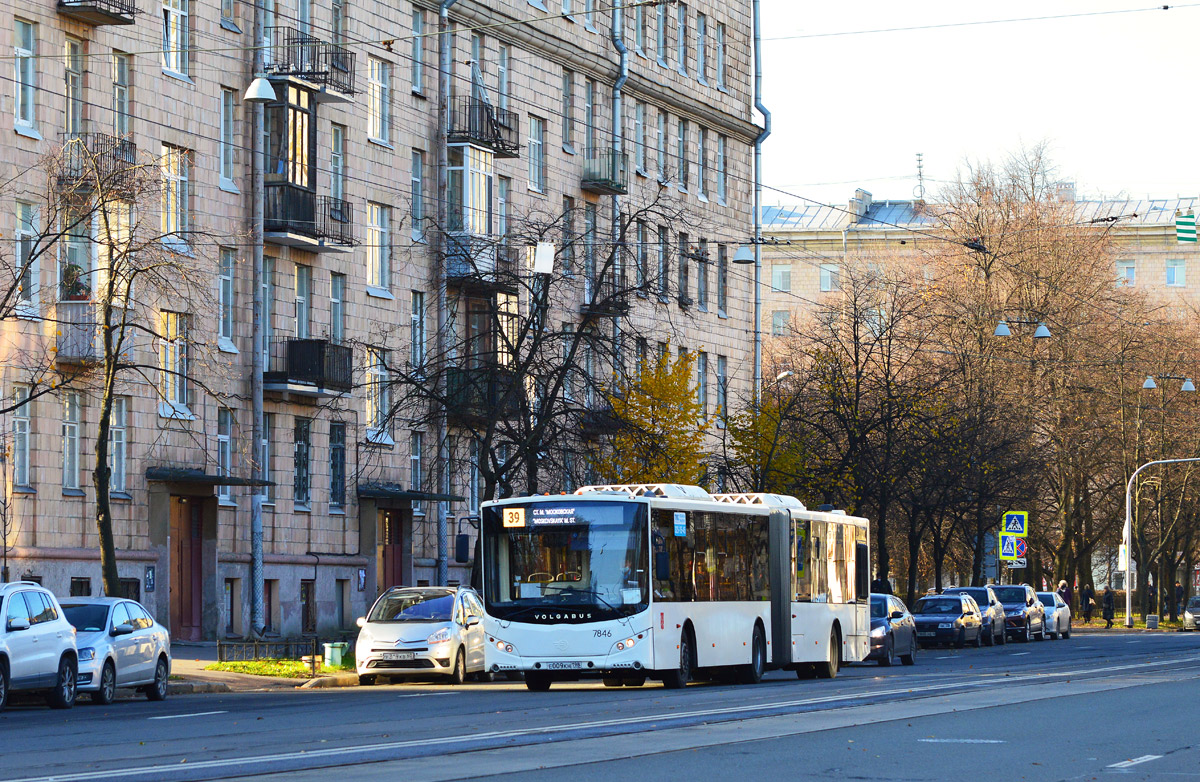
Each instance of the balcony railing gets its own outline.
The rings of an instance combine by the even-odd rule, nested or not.
[[[452,143],[470,143],[491,148],[497,157],[506,158],[519,157],[519,116],[514,112],[492,107],[480,100],[464,96],[452,104],[450,111],[448,141]]]
[[[330,396],[345,393],[351,390],[353,383],[352,349],[348,346],[336,344],[324,339],[287,339],[274,342],[270,346],[268,370],[264,372],[264,389],[274,391],[284,391],[313,396]]]
[[[511,396],[506,396],[515,383],[513,373],[495,365],[469,368],[452,367],[447,370],[447,414],[455,421],[472,421],[510,415],[516,408],[516,400]]]
[[[56,361],[64,363],[87,363],[98,359],[97,342],[97,321],[95,305],[92,301],[79,301],[77,302],[59,302],[56,306]]]
[[[58,0],[57,9],[59,13],[85,23],[93,25],[104,25],[108,24],[129,25],[134,23],[137,10],[133,0]]]
[[[103,189],[120,191],[132,185],[137,165],[135,144],[129,139],[102,133],[62,133],[62,153],[61,166],[58,171],[59,188]]]
[[[265,31],[266,43],[264,54],[265,70],[269,76],[291,76],[348,95],[355,93],[355,54],[342,46],[324,41],[295,29],[287,27],[266,27]]]
[[[350,246],[355,244],[353,228],[353,208],[350,202],[330,196],[319,196],[312,191],[285,182],[281,183],[266,183],[265,192],[264,229],[265,233],[279,233],[306,237],[316,243],[327,241],[333,245]],[[307,242],[282,242],[305,247]]]
[[[586,158],[581,186],[584,190],[603,195],[619,195],[626,194],[628,190],[628,175],[627,156],[623,154],[618,155],[610,149],[597,150]]]

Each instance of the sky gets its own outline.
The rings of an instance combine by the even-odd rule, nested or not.
[[[876,200],[913,198],[917,186],[916,153],[923,153],[926,197],[930,200],[971,161],[1002,163],[1018,150],[1044,142],[1060,181],[1075,181],[1078,198],[1162,198],[1200,195],[1199,107],[1200,2],[1173,3],[1168,11],[1144,0],[1014,0],[1004,3],[933,0],[762,0],[763,102],[773,114],[773,133],[764,146],[764,204],[846,203],[858,186],[870,191]],[[1002,21],[1075,14],[1068,18]],[[913,27],[926,29],[880,32],[861,32]],[[988,21],[973,26],[929,27]]]

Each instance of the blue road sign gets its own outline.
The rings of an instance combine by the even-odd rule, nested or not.
[[[1017,544],[1020,539],[1014,535],[1000,534],[1000,560],[1012,560],[1018,558],[1017,549]]]
[[[1022,537],[1027,536],[1028,528],[1028,513],[1021,511],[1011,511],[1004,514],[1004,534]]]

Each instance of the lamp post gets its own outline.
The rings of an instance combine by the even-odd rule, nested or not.
[[[1123,532],[1123,543],[1126,554],[1125,569],[1126,613],[1125,624],[1127,628],[1133,627],[1132,608],[1132,590],[1130,586],[1130,581],[1132,554],[1131,546],[1132,518],[1132,503],[1131,498],[1134,481],[1140,472],[1147,468],[1156,465],[1193,462],[1200,462],[1200,457],[1165,459],[1150,461],[1138,467],[1130,477],[1127,483],[1125,495],[1125,520]]]

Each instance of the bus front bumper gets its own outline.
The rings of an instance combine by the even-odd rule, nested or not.
[[[600,678],[615,674],[634,674],[648,670],[651,666],[652,654],[649,630],[629,636],[613,643],[607,654],[574,654],[560,650],[534,649],[529,653],[498,638],[489,636],[486,659],[488,669],[494,672],[531,671],[547,672],[564,679],[587,678]],[[632,646],[626,644],[631,638],[634,642]]]

